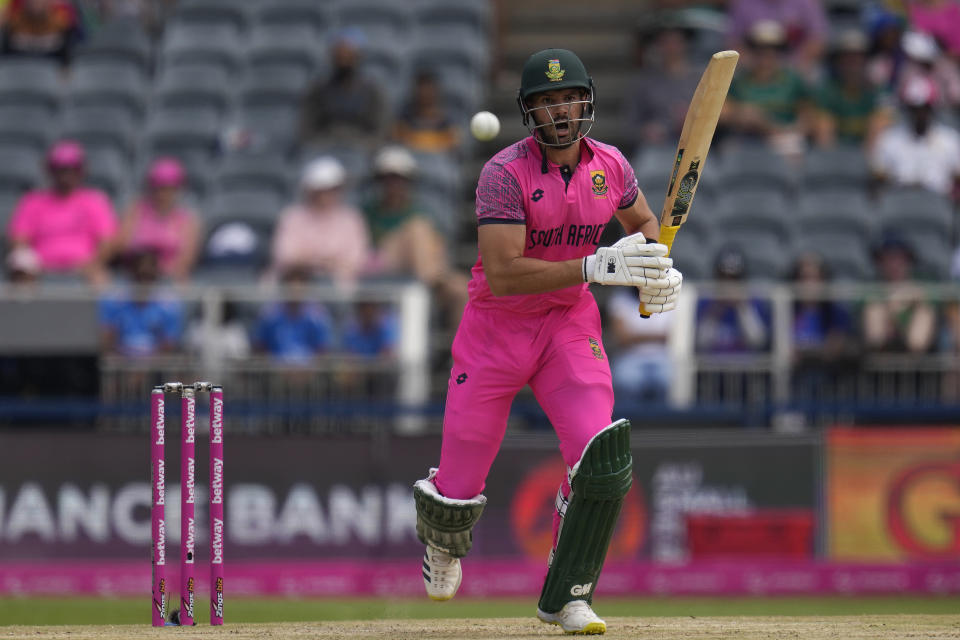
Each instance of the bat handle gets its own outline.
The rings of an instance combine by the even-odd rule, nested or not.
[[[647,243],[661,243],[666,245],[668,249],[666,256],[669,257],[669,255],[675,236],[680,225],[673,226],[663,225],[660,230],[661,239],[659,240],[647,239]],[[650,318],[652,314],[646,312],[645,306],[641,301],[639,308],[640,316],[645,319]]]

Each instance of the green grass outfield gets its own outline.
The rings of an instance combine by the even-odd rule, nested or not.
[[[835,616],[917,614],[957,614],[960,609],[958,597],[837,597],[733,598],[692,598],[598,599],[594,606],[601,616],[660,617],[690,616],[695,617],[734,616]],[[444,603],[436,603],[425,600],[351,599],[315,599],[307,600],[256,598],[239,598],[226,600],[225,618],[227,622],[250,623],[391,619],[531,617],[535,614],[536,598],[509,599],[461,599]],[[148,624],[150,619],[149,598],[131,599],[85,598],[27,598],[5,597],[0,600],[0,625]],[[209,621],[205,600],[199,600],[199,622],[205,624]]]

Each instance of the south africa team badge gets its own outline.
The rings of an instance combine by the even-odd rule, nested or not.
[[[595,196],[600,197],[606,197],[608,188],[606,183],[604,170],[595,170],[591,172],[592,190]]]
[[[561,68],[559,59],[552,59],[548,61],[546,75],[549,80],[553,82],[557,82],[562,80],[566,72]]]
[[[601,360],[603,359],[602,351],[598,340],[592,337],[588,337],[588,341],[594,356],[596,359]]]

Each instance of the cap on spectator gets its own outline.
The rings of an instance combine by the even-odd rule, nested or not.
[[[184,183],[186,175],[182,164],[176,158],[170,157],[160,157],[153,161],[148,171],[147,177],[148,185],[155,188],[172,187],[179,187]]]
[[[331,156],[322,156],[312,161],[305,167],[301,181],[302,189],[315,191],[332,189],[343,185],[346,178],[346,172],[340,161]]]
[[[219,259],[240,256],[245,256],[253,253],[257,247],[257,238],[256,233],[248,224],[241,222],[230,222],[219,227],[212,233],[207,243],[207,253],[210,257]]]
[[[85,153],[83,147],[77,142],[70,140],[61,140],[53,145],[49,150],[47,156],[47,163],[50,168],[78,168],[84,165],[85,159]]]
[[[347,27],[338,31],[332,40],[335,45],[347,45],[354,49],[362,49],[366,44],[366,36],[363,31],[355,27]]]
[[[936,104],[938,97],[938,90],[934,81],[928,77],[920,76],[913,76],[906,81],[901,89],[901,99],[906,106],[911,107],[927,107]]]
[[[374,160],[374,170],[376,175],[380,176],[391,175],[395,175],[410,179],[414,177],[417,171],[417,162],[413,155],[405,148],[398,146],[388,146],[379,151]]]
[[[928,63],[933,63],[936,59],[939,53],[939,49],[935,39],[928,34],[917,31],[906,31],[901,38],[901,45],[905,54],[909,57],[919,62]]]
[[[24,246],[19,246],[8,253],[6,261],[6,265],[9,272],[16,273],[21,273],[29,275],[36,275],[40,273],[41,269],[41,264],[38,254],[31,248]]]
[[[755,47],[782,47],[786,45],[787,41],[787,37],[785,29],[779,22],[772,20],[759,20],[751,25],[747,38],[750,44]]]
[[[860,29],[853,28],[844,30],[837,35],[832,44],[832,50],[836,53],[864,53],[868,50],[869,44],[866,34]]]

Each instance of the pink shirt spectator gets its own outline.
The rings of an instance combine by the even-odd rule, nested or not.
[[[282,212],[274,237],[272,250],[275,271],[280,272],[296,267],[306,267],[321,275],[330,275],[340,283],[356,281],[368,255],[370,242],[369,232],[362,213],[353,207],[342,204],[320,212],[314,212],[299,204],[290,206]]]
[[[914,28],[934,36],[951,56],[960,56],[960,2],[947,0],[940,2],[911,2],[909,6],[909,15],[910,21]]]
[[[631,206],[639,195],[634,170],[616,148],[589,138],[582,140],[580,162],[569,178],[571,184],[569,189],[556,165],[548,162],[552,169],[545,174],[542,170],[543,157],[539,146],[531,136],[500,151],[483,167],[476,192],[476,210],[479,225],[494,223],[526,225],[526,242],[523,255],[548,261],[561,261],[584,257],[595,252],[604,229],[616,210]],[[481,257],[474,266],[469,291],[471,303],[479,307],[492,307],[527,313],[543,313],[548,306],[572,306],[589,293],[588,285],[583,284],[545,293],[494,297],[485,276]]]
[[[69,271],[83,267],[95,258],[101,244],[114,236],[117,230],[117,220],[111,203],[103,192],[89,188],[79,188],[64,196],[49,190],[38,190],[29,193],[22,198],[14,213],[9,226],[9,235],[14,242],[25,242],[39,255],[43,269],[51,271]]]
[[[132,231],[127,250],[133,253],[144,251],[157,252],[159,259],[159,266],[162,273],[170,275],[185,248],[185,243],[196,218],[193,212],[183,207],[178,207],[166,214],[160,214],[148,200],[142,198],[133,205],[132,212],[134,218]]]
[[[746,40],[753,25],[761,20],[770,20],[781,24],[786,31],[788,47],[795,49],[806,44],[810,41],[825,40],[828,30],[828,24],[823,6],[820,0],[732,0],[729,4],[728,12],[729,18],[729,29],[728,36],[733,44]]]

